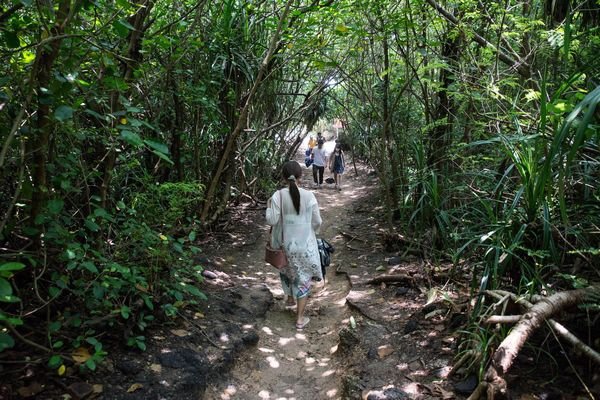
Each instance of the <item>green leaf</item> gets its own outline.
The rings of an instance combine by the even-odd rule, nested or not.
[[[97,268],[93,262],[89,261],[85,261],[81,263],[81,266],[90,272],[94,273],[98,273],[99,272]]]
[[[158,142],[150,140],[144,140],[144,144],[145,143],[151,148],[161,153],[165,154],[169,154],[169,150],[167,146],[165,144]]]
[[[137,133],[132,132],[128,130],[122,130],[120,134],[120,138],[128,143],[133,146],[136,147],[142,146],[144,142]]]
[[[100,114],[90,109],[83,110],[85,111],[83,112],[86,113],[95,117],[100,120],[105,121],[107,121],[107,117]]]
[[[63,122],[67,120],[72,118],[73,114],[73,110],[70,106],[62,105],[58,107],[57,108],[54,113],[54,117],[59,121]]]
[[[122,306],[120,310],[120,312],[121,316],[125,319],[128,319],[130,315],[130,308],[127,306]]]
[[[25,268],[25,265],[22,263],[14,262],[11,262],[0,265],[0,271],[14,271],[21,270]]]
[[[0,278],[0,301],[2,301],[2,299],[1,298],[12,295],[12,287],[10,283],[5,279],[1,277]]]
[[[204,300],[205,300],[207,299],[206,295],[199,290],[199,289],[195,286],[182,283],[180,284],[182,285],[184,290],[191,294]]]
[[[188,236],[189,241],[191,242],[195,241],[196,237],[196,233],[195,231],[191,231]]]
[[[51,298],[55,298],[61,293],[61,289],[55,286],[50,286],[48,290],[48,292]]]
[[[49,359],[48,363],[48,367],[54,369],[58,368],[61,364],[62,366],[62,357],[59,355],[54,355]]]
[[[168,157],[168,156],[163,153],[159,152],[155,150],[151,151],[160,158],[172,165],[175,163]]]
[[[100,230],[100,226],[93,221],[93,220],[89,218],[87,219],[86,219],[84,223],[85,225],[89,230],[93,232],[97,232]]]
[[[96,369],[96,365],[95,361],[91,358],[85,362],[85,366],[91,370],[94,371]]]
[[[31,6],[33,4],[33,0],[20,0],[20,1],[23,5],[27,7],[27,6]]]
[[[154,306],[149,296],[145,294],[142,294],[141,297],[143,300],[147,308],[151,310],[154,310]]]
[[[48,210],[51,214],[56,215],[61,212],[64,206],[64,201],[61,199],[53,199],[48,201]]]
[[[113,22],[113,27],[118,36],[124,38],[128,36],[130,32],[131,31],[135,29],[131,24],[124,20],[117,20]]]
[[[48,326],[48,330],[51,334],[52,333],[56,332],[61,329],[62,325],[62,323],[58,321],[52,321]]]
[[[105,78],[104,77],[104,82],[108,89],[113,90],[119,91],[123,91],[128,89],[128,85],[125,81],[125,80],[119,77],[116,77],[110,76]]]
[[[52,346],[53,349],[59,349],[63,347],[64,346],[64,342],[62,341],[57,341],[53,343]]]
[[[1,312],[0,313],[0,321],[7,321],[5,322],[13,326],[18,326],[23,325],[23,321],[21,319],[17,318],[9,317],[5,314]]]
[[[13,347],[15,343],[13,338],[8,334],[4,332],[0,332],[0,352]]]
[[[93,290],[94,297],[98,300],[101,300],[104,296],[105,291],[103,287],[99,285],[94,285]]]

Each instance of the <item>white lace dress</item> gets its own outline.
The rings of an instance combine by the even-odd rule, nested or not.
[[[281,201],[283,203],[284,237],[284,246],[289,262],[288,266],[282,269],[280,274],[283,288],[285,294],[298,298],[308,295],[312,282],[313,277],[323,279],[320,263],[320,258],[316,238],[316,233],[320,227],[322,222],[317,201],[313,193],[299,187],[300,197],[300,214],[296,213],[287,187],[276,192],[271,198],[271,205],[266,211],[266,222],[273,227],[271,235],[271,243],[274,248],[280,247],[282,226],[280,214]]]

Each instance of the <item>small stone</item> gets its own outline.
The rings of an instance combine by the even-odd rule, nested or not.
[[[394,349],[389,345],[384,345],[378,347],[377,353],[380,359],[382,359],[386,357],[394,352]]]
[[[406,400],[410,398],[407,393],[397,388],[393,387],[392,388],[388,388],[381,390],[372,390],[366,393],[367,394],[362,397],[368,400]]]
[[[402,263],[402,258],[398,256],[393,256],[395,257],[390,257],[388,260],[388,265],[398,265]]]
[[[378,358],[377,350],[375,348],[371,347],[368,351],[367,356],[369,359],[373,360]]]
[[[93,386],[85,382],[76,382],[68,386],[68,390],[71,395],[75,400],[79,400],[83,399],[91,394],[94,390]]]
[[[406,295],[409,291],[409,288],[405,287],[400,287],[396,290],[395,295],[397,297]]]
[[[142,366],[134,361],[127,359],[118,359],[120,360],[116,360],[115,364],[116,368],[124,374],[127,375],[134,375],[141,371],[142,370]]]
[[[466,379],[454,385],[454,390],[458,393],[466,395],[469,395],[474,391],[478,384],[478,379],[476,375],[469,375]]]
[[[259,336],[256,331],[252,330],[253,331],[249,331],[242,336],[242,340],[245,345],[250,346],[256,345],[259,341]]]
[[[417,330],[421,328],[420,327],[418,323],[414,320],[410,319],[406,324],[404,329],[404,333],[407,334],[412,333],[412,332]]]
[[[208,279],[213,280],[218,278],[218,276],[215,272],[208,270],[203,270],[201,275]]]

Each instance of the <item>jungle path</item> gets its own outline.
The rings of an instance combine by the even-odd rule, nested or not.
[[[304,170],[301,186],[314,192],[319,204],[323,223],[318,237],[326,238],[336,249],[327,272],[326,284],[321,287],[316,287],[308,302],[306,313],[310,318],[310,322],[304,330],[298,332],[295,327],[295,311],[285,309],[282,291],[277,271],[262,261],[267,232],[263,217],[255,220],[256,231],[261,233],[255,245],[236,265],[242,281],[260,282],[268,287],[275,300],[264,319],[256,321],[255,328],[259,336],[258,343],[254,349],[246,350],[236,363],[228,378],[217,384],[210,385],[205,393],[204,399],[341,399],[343,368],[335,354],[339,341],[338,333],[341,327],[349,325],[350,314],[345,300],[350,290],[348,275],[335,272],[344,264],[350,263],[353,256],[345,246],[347,240],[342,233],[355,223],[349,211],[363,205],[371,192],[372,178],[363,170],[356,176],[352,168],[346,169],[342,191],[335,190],[334,185],[325,184],[318,190],[312,186],[312,167]],[[330,177],[330,173],[326,170],[325,177]]]
[[[378,194],[376,177],[366,167],[348,162],[341,191],[334,190],[333,184],[325,184],[318,190],[312,187],[312,169],[306,169],[300,186],[315,191],[323,221],[319,235],[335,247],[325,286],[315,289],[308,302],[306,313],[311,322],[301,331],[295,329],[295,312],[285,309],[278,271],[264,262],[264,248],[268,234],[264,203],[248,201],[234,205],[215,231],[196,242],[202,250],[196,261],[204,267],[205,280],[197,287],[208,297],[205,301],[187,305],[178,313],[178,318],[168,318],[148,335],[147,352],[112,353],[102,368],[104,375],[91,382],[104,384],[101,399],[120,400],[349,400],[460,399],[475,388],[470,380],[460,395],[447,380],[455,352],[456,330],[461,314],[454,284],[445,280],[442,284],[432,280],[432,268],[423,255],[411,252],[414,241],[389,236]],[[437,265],[438,272],[443,273],[446,267]]]

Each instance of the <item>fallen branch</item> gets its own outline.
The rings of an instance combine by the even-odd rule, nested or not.
[[[494,352],[491,362],[484,379],[467,400],[473,400],[478,399],[483,391],[483,386],[487,384],[487,398],[494,398],[498,395],[503,397],[507,395],[508,390],[506,381],[504,377],[512,365],[517,355],[531,334],[546,321],[554,328],[565,327],[550,319],[551,316],[567,308],[583,302],[593,293],[599,291],[600,287],[589,287],[589,288],[560,292],[547,297],[536,297],[540,301],[534,304],[509,292],[501,291],[485,292],[496,298],[504,298],[508,295],[517,303],[528,309],[519,319],[517,324]],[[587,350],[587,346],[580,341],[566,330],[557,329],[557,332],[568,340],[576,341],[576,346],[586,354],[590,354],[593,361],[600,363],[600,358],[593,349]]]
[[[487,325],[494,324],[514,324],[519,322],[522,317],[521,315],[492,315],[482,322]]]
[[[343,236],[348,238],[352,241],[358,241],[364,243],[368,243],[366,240],[359,238],[351,234],[341,231],[340,230],[340,234]]]
[[[367,284],[378,284],[384,282],[386,283],[391,282],[404,282],[408,281],[410,284],[414,285],[414,278],[408,275],[402,274],[399,274],[395,275],[384,275],[376,277],[365,282]]]
[[[557,334],[558,334],[571,344],[572,344],[574,348],[578,350],[591,359],[600,366],[600,353],[597,352],[592,348],[588,346],[580,340],[568,330],[561,324],[551,319],[547,321]]]

